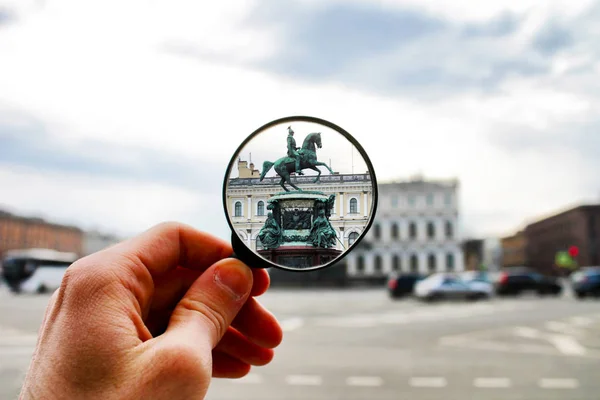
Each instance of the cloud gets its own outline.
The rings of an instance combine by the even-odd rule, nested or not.
[[[222,178],[213,172],[221,166],[209,161],[196,160],[184,155],[142,145],[116,144],[88,138],[78,139],[68,139],[52,135],[40,120],[22,113],[8,112],[0,110],[0,164],[17,166],[37,169],[41,171],[62,173],[92,177],[109,178],[124,182],[155,183],[178,188],[195,191],[202,187],[216,187],[222,182]]]
[[[386,96],[409,95],[415,99],[431,101],[436,98],[465,92],[484,93],[501,91],[504,83],[512,79],[545,76],[551,72],[554,58],[558,51],[571,47],[575,43],[571,31],[578,28],[574,21],[582,15],[571,16],[562,24],[549,22],[543,9],[536,8],[511,11],[506,9],[485,19],[469,20],[450,19],[439,13],[412,3],[387,6],[355,1],[342,2],[332,1],[318,3],[297,0],[283,4],[273,1],[260,2],[240,24],[240,29],[250,32],[268,32],[277,39],[272,52],[254,61],[237,60],[235,54],[216,51],[197,51],[203,58],[228,63],[241,62],[244,66],[296,79],[317,82],[336,82],[345,86]]]
[[[283,6],[278,2],[201,3],[190,1],[129,5],[95,3],[91,10],[75,1],[56,12],[57,2],[47,3],[51,9],[13,24],[0,35],[0,54],[4,55],[0,77],[0,102],[7,111],[0,115],[1,154],[0,187],[12,187],[0,200],[12,206],[87,223],[103,223],[129,232],[147,228],[149,224],[172,217],[227,236],[220,195],[223,173],[237,144],[261,124],[286,115],[312,115],[330,120],[355,135],[370,156],[380,181],[404,178],[420,170],[427,178],[460,178],[461,214],[466,230],[474,235],[507,233],[528,217],[593,197],[599,191],[593,174],[600,166],[591,155],[598,142],[586,139],[586,135],[595,135],[599,105],[595,41],[598,16],[587,15],[589,4],[554,1],[555,9],[537,6],[534,0],[504,3],[460,1],[443,3],[427,0],[355,2],[294,1]],[[537,51],[534,43],[550,22],[571,33],[572,41],[556,51]]]
[[[58,223],[73,224],[85,229],[97,229],[126,237],[139,233],[160,222],[173,220],[182,222],[225,239],[229,239],[230,232],[222,209],[220,196],[209,195],[201,191],[190,191],[159,183],[139,182],[134,185],[127,181],[114,178],[96,176],[92,178],[78,174],[15,166],[0,165],[0,181],[4,187],[11,190],[3,190],[0,202],[0,209],[6,208],[20,214],[39,216]]]
[[[0,5],[0,27],[5,24],[12,22],[15,18],[14,14],[8,9],[6,8],[2,8]]]
[[[545,25],[535,36],[532,44],[534,48],[543,54],[548,55],[552,55],[563,49],[571,46],[574,42],[572,34],[569,30],[555,23],[551,22]]]

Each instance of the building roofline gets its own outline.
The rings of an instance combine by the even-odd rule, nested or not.
[[[50,227],[63,229],[70,230],[78,232],[84,232],[81,228],[73,225],[59,224],[60,223],[51,222],[39,217],[29,217],[12,213],[4,210],[0,210],[0,219],[5,218],[22,222],[24,223],[33,224],[35,223],[45,225]]]
[[[529,227],[555,218],[560,217],[566,214],[578,211],[589,210],[593,210],[597,209],[600,210],[600,204],[581,204],[579,205],[572,205],[564,207],[562,209],[549,213],[531,219],[526,225],[525,229],[529,228]]]

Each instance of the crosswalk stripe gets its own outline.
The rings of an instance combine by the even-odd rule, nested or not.
[[[573,389],[579,387],[579,383],[576,379],[568,378],[544,378],[539,381],[539,387],[546,389]]]
[[[322,377],[315,375],[288,375],[285,379],[286,383],[290,385],[318,386],[322,384]]]
[[[428,387],[439,388],[444,387],[448,384],[444,377],[414,377],[410,379],[410,385],[414,387]]]
[[[348,377],[346,380],[346,384],[350,386],[356,386],[377,387],[383,385],[383,380],[381,377],[373,376],[355,376],[353,377]]]
[[[485,388],[507,388],[511,386],[511,381],[509,378],[499,377],[494,377],[490,378],[476,378],[473,383],[474,387]]]

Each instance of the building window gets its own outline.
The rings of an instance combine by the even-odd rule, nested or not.
[[[348,241],[349,245],[352,245],[358,238],[359,234],[356,232],[351,232],[348,237]]]
[[[445,226],[445,233],[446,237],[450,239],[451,238],[453,237],[453,233],[452,224],[450,221],[446,221]]]
[[[434,222],[428,222],[427,225],[427,235],[429,239],[433,239],[435,236],[435,227],[433,223]]]
[[[380,239],[381,235],[381,229],[379,224],[376,224],[374,227],[374,235],[375,239]]]
[[[257,205],[257,215],[260,216],[264,216],[264,203],[263,201],[259,201]]]
[[[450,206],[452,202],[452,199],[450,194],[446,194],[444,198],[444,201],[445,205]]]
[[[430,272],[434,272],[436,269],[436,259],[435,254],[430,254],[428,257],[428,268]]]
[[[448,253],[446,256],[446,269],[449,273],[450,272],[454,271],[454,256],[452,253]]]
[[[242,215],[242,203],[238,201],[238,202],[235,203],[235,217],[241,217]]]
[[[409,195],[408,198],[408,202],[411,207],[414,207],[416,203],[416,199],[414,195]]]
[[[393,208],[397,208],[398,206],[398,197],[397,195],[393,195],[392,198],[392,206]]]
[[[393,257],[392,263],[392,267],[394,271],[400,271],[401,269],[401,260],[399,256],[400,255],[395,254]]]
[[[393,239],[398,239],[399,235],[399,229],[397,223],[393,223],[392,226],[391,231],[391,235]]]
[[[364,272],[365,266],[364,257],[363,255],[359,255],[357,258],[357,272],[361,272],[360,273]]]
[[[382,259],[380,255],[377,255],[375,258],[374,268],[376,273],[381,273],[383,269],[382,264]]]
[[[409,237],[412,239],[416,239],[417,235],[416,223],[414,222],[410,222],[409,227]]]
[[[428,194],[427,193],[426,200],[428,206],[432,206],[434,203],[434,198],[433,194]]]
[[[418,259],[417,255],[412,254],[410,258],[410,266],[411,272],[418,272],[419,267],[418,263]]]
[[[358,202],[356,198],[352,198],[351,200],[350,198],[350,214],[357,214],[358,212]]]

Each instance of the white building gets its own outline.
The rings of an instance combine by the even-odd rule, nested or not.
[[[363,278],[385,277],[394,271],[426,273],[448,271],[464,271],[464,264],[460,233],[458,229],[459,214],[458,209],[458,184],[457,180],[443,181],[425,181],[421,177],[409,181],[378,184],[379,193],[378,206],[374,223],[364,239],[367,247],[363,250],[353,252],[347,256],[348,273],[350,277]]]
[[[370,216],[372,204],[372,183],[369,173],[361,174],[322,174],[319,183],[311,183],[316,176],[294,176],[292,182],[300,184],[304,191],[319,191],[327,195],[336,194],[335,201],[330,221],[338,236],[337,249],[342,249],[341,241],[346,248],[359,237],[368,221]],[[259,178],[259,173],[252,164],[239,160],[238,164],[239,178],[230,179],[226,192],[228,214],[239,237],[253,250],[257,250],[257,237],[266,220],[268,212],[267,207],[269,198],[278,193],[283,192],[279,177],[267,177],[260,183]]]

